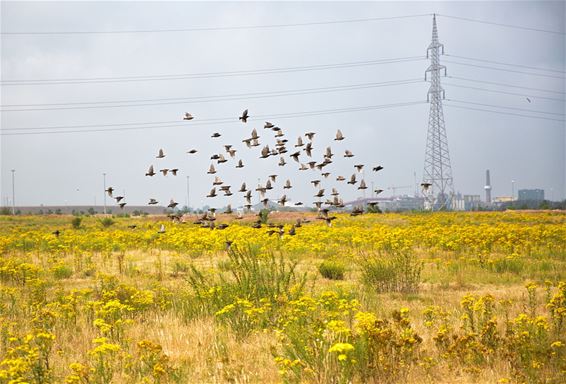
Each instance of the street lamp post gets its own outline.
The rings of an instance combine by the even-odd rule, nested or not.
[[[15,215],[15,169],[13,169],[11,170],[12,174],[12,214]]]
[[[103,211],[106,216],[107,211],[106,206],[106,173],[103,173],[103,177],[104,191],[104,195],[103,193],[104,199],[104,209]]]
[[[190,212],[191,210],[191,202],[189,192],[189,176],[187,176],[187,211]]]

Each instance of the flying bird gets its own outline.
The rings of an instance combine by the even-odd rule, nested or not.
[[[221,177],[215,176],[215,179],[213,183],[214,186],[223,184],[223,181],[219,178]]]
[[[218,164],[224,163],[227,162],[227,161],[222,154],[219,154],[217,161]]]
[[[526,100],[530,103],[531,103],[531,99],[527,97]]]
[[[156,158],[164,158],[165,156],[163,149],[159,149],[158,156],[157,154]]]
[[[306,152],[307,156],[312,157],[312,148],[313,150],[312,144],[310,141],[306,146],[304,150]]]
[[[114,190],[114,188],[113,187],[109,187],[104,191],[108,193],[109,197],[113,197],[112,194]]]
[[[283,188],[285,189],[289,189],[293,187],[292,186],[291,183],[289,179],[287,179],[285,184]]]
[[[267,145],[262,149],[260,158],[266,158],[270,156],[271,154],[271,152],[268,145]]]
[[[213,197],[217,196],[216,193],[216,189],[217,188],[213,187],[210,192],[206,197]]]
[[[196,149],[192,149],[188,151],[187,152],[187,153],[192,154],[198,153],[197,152],[197,150]]]
[[[240,192],[245,192],[247,191],[246,184],[245,182],[244,182],[241,187],[239,191]]]
[[[345,150],[345,152],[344,157],[345,157],[349,158],[354,156],[350,150]]]
[[[267,129],[273,128],[274,126],[273,124],[269,122],[265,122],[264,128]]]
[[[185,113],[183,119],[184,120],[192,120],[194,118],[190,113],[186,112]]]
[[[252,132],[251,133],[251,139],[257,139],[260,137],[257,134],[257,132],[255,128],[254,128]]]
[[[176,202],[172,199],[171,198],[170,202],[167,207],[173,209],[179,204]]]
[[[155,174],[153,165],[150,165],[149,170],[148,168],[148,172],[145,173],[145,176],[154,176]]]
[[[150,200],[148,204],[149,205],[154,205],[158,204],[158,201],[156,199],[152,198],[150,198]]]
[[[358,188],[358,190],[363,190],[367,189],[367,187],[364,179],[362,179]]]
[[[211,164],[208,172],[206,173],[209,174],[215,174],[216,172],[216,171],[213,164]]]
[[[324,193],[325,189],[320,189],[316,195],[313,196],[316,197],[323,197],[324,195]]]
[[[351,180],[346,183],[351,184],[353,185],[356,184],[357,180],[356,182],[356,175],[354,174],[353,173],[350,179]]]
[[[243,162],[241,159],[239,159],[238,164],[237,163],[236,168],[242,168],[244,167]]]
[[[338,181],[344,181],[345,180],[344,176],[339,176],[335,179]]]
[[[344,137],[341,131],[339,130],[341,129],[338,129],[336,135],[335,139],[333,140],[340,141],[344,139]]]
[[[315,134],[315,132],[309,132],[305,133],[305,135],[311,142]]]
[[[117,196],[113,198],[116,199],[117,204],[118,203],[125,197],[123,196]]]
[[[247,120],[249,117],[248,113],[248,109],[247,109],[243,111],[242,116],[239,117],[239,121],[240,119],[243,123],[247,123]]]
[[[165,177],[166,176],[169,170],[170,169],[165,168],[164,169],[160,169],[160,173],[161,171]]]
[[[213,138],[217,138],[221,136],[221,134],[217,132],[214,133],[210,136]]]
[[[363,164],[356,164],[358,165],[354,165],[354,166],[357,170],[360,174],[361,173],[364,166]]]
[[[424,182],[420,184],[424,191],[427,191],[430,186],[432,186],[432,184],[427,182]]]
[[[384,167],[379,165],[375,167],[374,166],[372,170],[376,172],[382,170],[383,168]]]
[[[300,147],[304,145],[303,141],[301,136],[299,136],[297,140],[297,144],[295,144],[295,147]]]
[[[120,208],[120,209],[124,209],[124,208],[127,203],[125,202],[120,203],[118,204]]]
[[[180,169],[175,168],[174,169],[170,169],[170,172],[174,175],[172,176],[177,176],[177,174],[179,170]]]
[[[279,166],[283,166],[286,165],[286,162],[284,158],[282,157],[280,157],[280,160],[278,164]]]

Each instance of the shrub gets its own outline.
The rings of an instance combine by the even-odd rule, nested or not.
[[[81,222],[82,222],[82,218],[80,217],[74,217],[71,222],[73,228],[76,229],[80,228]]]
[[[105,228],[107,228],[111,226],[115,223],[111,218],[107,217],[104,218],[100,220],[101,225]]]
[[[229,259],[221,263],[226,272],[219,274],[205,274],[192,265],[187,274],[187,279],[193,295],[187,296],[189,303],[180,303],[181,309],[188,318],[201,315],[217,314],[217,318],[227,321],[238,334],[245,334],[259,324],[250,322],[247,314],[248,306],[267,308],[263,316],[265,321],[271,321],[270,316],[276,316],[278,306],[303,294],[307,274],[300,274],[296,273],[297,261],[288,261],[281,255],[277,256],[273,253],[261,254],[251,247],[241,249],[233,245],[228,252]],[[243,316],[234,316],[233,311],[239,312]]]
[[[386,258],[378,255],[363,258],[361,263],[362,277],[362,281],[366,286],[379,292],[417,292],[420,281],[420,277],[422,269],[422,262],[417,259],[412,250],[397,250],[386,253]]]
[[[55,278],[59,280],[60,279],[64,279],[69,278],[71,277],[73,273],[72,269],[68,266],[64,264],[60,264],[52,268],[52,271]]]
[[[262,209],[259,213],[260,219],[262,224],[266,224],[268,220],[269,210],[267,209]]]
[[[346,268],[342,262],[334,260],[324,260],[319,266],[319,271],[323,277],[332,280],[344,280],[344,275]]]

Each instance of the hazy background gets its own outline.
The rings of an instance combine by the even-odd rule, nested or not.
[[[16,205],[102,205],[103,178],[121,194],[124,190],[129,204],[146,204],[150,196],[165,204],[170,198],[186,204],[186,176],[190,176],[191,206],[211,205],[219,207],[230,201],[222,196],[213,202],[205,198],[213,178],[206,174],[211,155],[223,151],[222,144],[233,144],[247,167],[236,171],[233,161],[219,166],[219,175],[236,190],[244,180],[252,187],[274,172],[291,179],[296,187],[288,194],[293,201],[311,202],[315,190],[308,182],[320,174],[309,171],[299,173],[292,159],[285,168],[277,167],[278,158],[258,159],[260,147],[249,150],[241,142],[255,127],[262,138],[274,143],[273,134],[261,128],[266,120],[281,126],[291,143],[302,133],[315,130],[315,160],[322,160],[321,151],[329,144],[337,154],[331,177],[353,174],[353,164],[382,165],[386,168],[377,175],[366,172],[366,182],[386,190],[383,195],[404,193],[413,194],[415,179],[422,180],[429,105],[421,104],[403,107],[280,119],[276,117],[241,123],[236,118],[248,107],[251,116],[280,114],[419,101],[426,101],[428,82],[333,92],[240,100],[104,108],[14,111],[10,109],[55,107],[9,107],[19,105],[181,98],[290,90],[423,78],[429,62],[425,60],[324,70],[176,80],[37,85],[7,85],[6,81],[183,74],[281,68],[419,56],[424,56],[431,39],[432,16],[375,21],[269,28],[152,33],[36,35],[9,35],[5,32],[104,31],[271,25],[438,13],[439,37],[449,55],[515,64],[511,66],[443,56],[440,61],[447,66],[449,76],[548,90],[554,93],[443,78],[447,99],[500,106],[496,108],[445,101],[444,113],[456,192],[482,195],[486,169],[491,169],[493,196],[511,195],[511,181],[515,180],[515,195],[520,188],[542,188],[553,201],[565,198],[565,7],[563,2],[530,2],[331,2],[161,3],[141,2],[1,2],[1,185],[2,205],[11,197],[11,168],[16,170]],[[196,119],[180,126],[136,130],[35,134],[39,132],[53,132],[124,128],[107,124],[160,122],[180,123],[183,112],[190,111]],[[458,20],[442,16],[447,15],[563,32],[556,34]],[[143,176],[149,165],[181,168],[179,177]],[[215,125],[197,125],[199,120],[233,117],[233,122]],[[345,201],[361,195],[357,189],[341,187]],[[347,138],[338,144],[332,140],[338,127]],[[453,86],[460,85],[518,94],[512,95]],[[507,113],[492,113],[453,107],[458,105]],[[357,155],[349,161],[341,156],[345,148]],[[154,159],[160,147],[168,154],[164,160]],[[93,127],[39,129],[35,128],[86,125]],[[184,152],[193,147],[200,150],[193,158]],[[241,194],[234,193],[232,203],[241,204]],[[548,68],[555,72],[538,71],[528,67]],[[209,138],[216,131],[224,135],[219,139]],[[281,189],[276,189],[269,197],[280,197]],[[449,62],[474,64],[469,66]]]

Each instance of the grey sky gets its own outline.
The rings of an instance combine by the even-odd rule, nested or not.
[[[11,196],[11,169],[16,169],[17,205],[84,204],[102,203],[102,172],[107,173],[107,184],[126,192],[128,204],[145,204],[151,196],[164,203],[173,197],[183,205],[186,200],[186,175],[191,177],[191,206],[223,206],[229,198],[206,199],[213,178],[206,174],[211,155],[223,151],[223,144],[234,144],[246,167],[237,171],[234,161],[219,166],[219,176],[236,190],[244,180],[252,187],[272,173],[291,179],[295,187],[288,195],[294,201],[310,203],[316,190],[307,182],[321,176],[313,171],[300,172],[292,159],[286,167],[277,167],[277,159],[259,160],[259,148],[247,149],[241,141],[254,129],[273,146],[273,133],[262,128],[265,119],[281,126],[291,143],[307,131],[315,131],[315,160],[322,160],[322,150],[330,144],[337,156],[328,171],[348,177],[354,171],[353,164],[384,165],[385,169],[377,175],[366,171],[366,181],[376,187],[411,186],[396,193],[413,193],[414,171],[419,181],[422,177],[429,105],[422,105],[283,119],[269,118],[241,124],[236,118],[247,107],[251,116],[325,110],[426,100],[427,82],[413,84],[267,98],[129,107],[9,112],[1,112],[1,133],[29,132],[8,129],[37,127],[179,121],[186,110],[196,117],[184,126],[167,128],[59,134],[1,136],[1,200]],[[156,33],[54,35],[2,35],[1,80],[112,77],[233,71],[341,63],[425,55],[431,38],[432,16],[392,20],[279,28]],[[548,30],[565,31],[564,2],[416,2],[208,3],[186,2],[165,3],[1,2],[1,32],[38,31],[133,30],[280,24],[438,13]],[[503,106],[497,111],[564,120],[565,35],[506,28],[438,16],[439,37],[449,55],[552,69],[560,72],[542,72],[518,66],[507,66],[446,56],[441,58],[450,76],[550,90],[558,94],[447,78],[442,80],[447,99]],[[493,196],[511,195],[511,180],[515,180],[515,188],[543,188],[551,199],[565,198],[565,122],[454,108],[460,106],[484,109],[494,108],[446,101],[444,111],[456,192],[482,195],[486,168],[492,171]],[[1,105],[88,102],[192,97],[303,89],[422,78],[429,62],[423,61],[261,75],[154,81],[49,85],[1,86]],[[143,176],[149,165],[181,168],[179,177]],[[210,119],[232,117],[235,121],[217,125],[197,125],[198,119]],[[360,196],[359,190],[340,185],[345,201]],[[511,95],[458,87],[451,84],[515,93]],[[347,138],[339,144],[332,140],[338,127]],[[455,64],[448,61],[501,68],[505,71]],[[357,155],[351,160],[341,157],[345,148]],[[162,160],[154,158],[161,147],[168,156]],[[184,152],[193,147],[200,150],[193,158]],[[282,181],[269,197],[280,197]],[[232,203],[241,204],[241,195],[234,192]],[[522,110],[550,111],[550,114],[530,113]],[[223,134],[218,140],[209,138],[216,131]],[[538,73],[546,76],[536,76],[518,72]],[[328,180],[326,189],[336,186]]]

